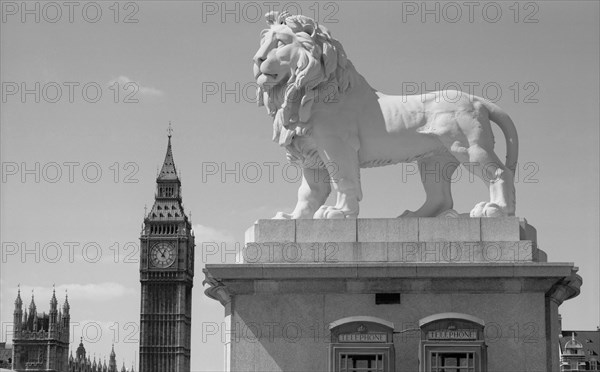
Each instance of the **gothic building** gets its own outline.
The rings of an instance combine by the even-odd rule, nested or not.
[[[68,298],[65,299],[62,309],[58,309],[58,305],[54,290],[50,302],[50,313],[38,313],[33,294],[28,310],[23,310],[21,297],[19,289],[15,304],[13,325],[14,329],[13,344],[13,369],[17,371],[28,371],[63,372],[67,370],[69,342],[70,319]]]
[[[114,344],[111,352],[108,365],[104,362],[86,356],[86,351],[81,340],[75,356],[68,354],[69,347],[70,307],[67,296],[61,310],[58,307],[54,289],[50,303],[50,310],[48,314],[44,313],[38,314],[33,294],[28,310],[23,310],[23,305],[19,288],[15,304],[13,326],[14,332],[11,362],[13,370],[18,371],[36,372],[40,371],[49,372],[118,372]],[[133,368],[126,370],[124,364],[120,372],[134,372]]]
[[[124,363],[120,371],[117,367],[116,356],[113,345],[110,355],[108,365],[106,364],[106,360],[97,362],[94,355],[93,361],[88,355],[86,358],[86,351],[82,339],[76,351],[76,356],[70,355],[68,364],[69,366],[68,372],[134,372],[133,366],[130,370],[126,369]]]
[[[156,180],[156,190],[154,204],[151,210],[145,217],[140,239],[140,279],[141,285],[140,340],[140,372],[190,372],[191,327],[192,293],[194,270],[194,237],[190,221],[186,215],[182,204],[181,185],[173,159],[171,144],[171,131],[169,127],[167,151],[161,170]]]
[[[12,345],[8,346],[7,347],[6,342],[0,342],[0,369],[10,369],[12,366]]]

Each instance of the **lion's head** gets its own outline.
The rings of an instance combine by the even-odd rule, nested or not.
[[[310,122],[312,106],[318,100],[325,102],[336,100],[339,94],[343,94],[351,88],[354,68],[346,56],[341,44],[333,38],[327,29],[310,18],[302,15],[293,16],[286,13],[270,12],[265,16],[270,27],[261,32],[261,45],[254,57],[254,75],[258,85],[257,96],[259,107],[266,104],[268,112],[274,119],[274,131],[273,140],[289,148],[295,136],[303,136],[310,132]]]

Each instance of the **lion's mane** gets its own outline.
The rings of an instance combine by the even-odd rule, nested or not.
[[[266,105],[267,111],[273,118],[273,140],[286,147],[289,161],[299,162],[307,167],[322,167],[323,163],[318,155],[316,146],[310,136],[311,128],[309,123],[313,104],[317,101],[334,102],[343,94],[350,90],[356,80],[357,73],[352,64],[347,58],[341,43],[332,37],[327,29],[310,18],[302,15],[291,15],[287,13],[270,12],[266,15],[267,23],[272,27],[276,25],[286,25],[295,33],[303,46],[296,70],[291,75],[286,83],[264,89],[260,86],[257,91],[258,106]]]

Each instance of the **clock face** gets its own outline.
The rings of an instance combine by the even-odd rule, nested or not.
[[[150,261],[154,267],[165,268],[171,266],[174,262],[176,257],[176,253],[175,249],[171,244],[165,243],[158,243],[151,248],[150,255]]]

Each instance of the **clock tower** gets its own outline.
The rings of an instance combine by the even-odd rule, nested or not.
[[[171,129],[169,125],[168,145],[165,159],[156,181],[156,189],[154,205],[145,217],[140,239],[140,272],[141,294],[140,335],[140,372],[190,372],[192,291],[194,271],[194,237],[190,222],[183,209],[181,194],[181,183],[174,164],[171,145]]]

